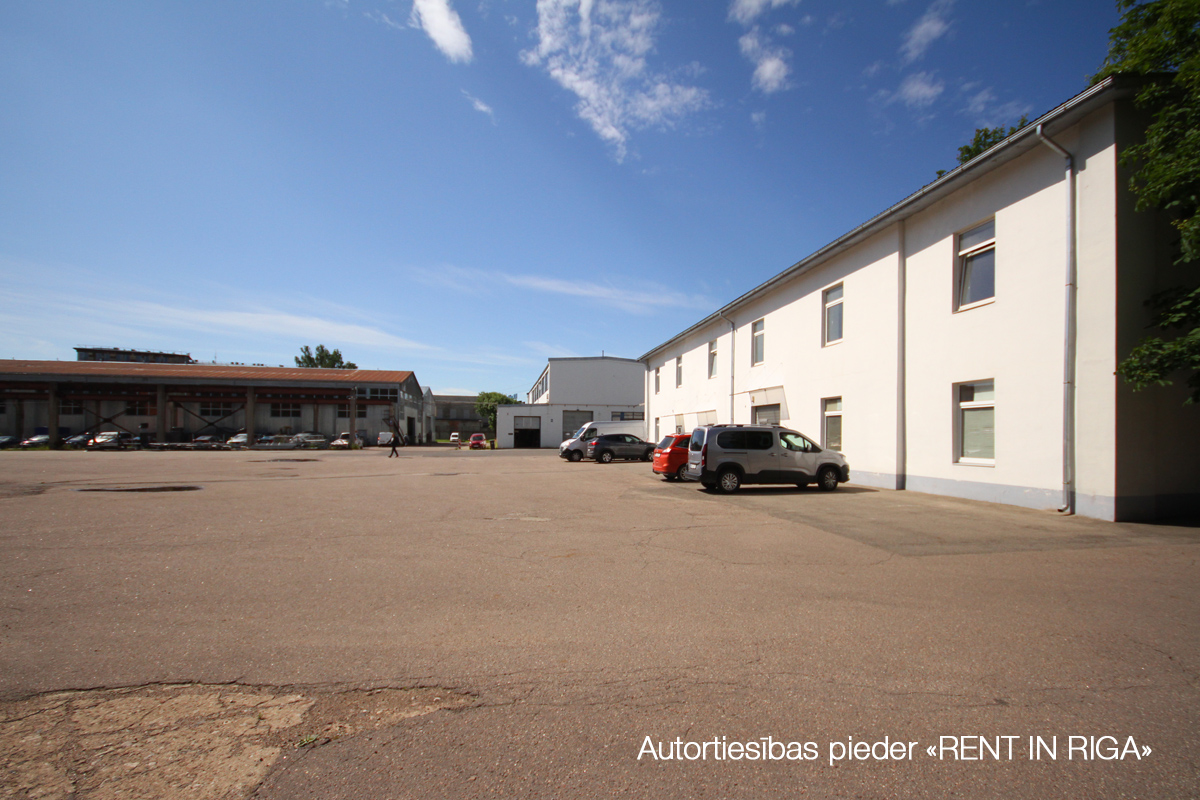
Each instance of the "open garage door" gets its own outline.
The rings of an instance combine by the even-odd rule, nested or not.
[[[539,448],[541,444],[541,417],[535,416],[514,416],[514,448]]]

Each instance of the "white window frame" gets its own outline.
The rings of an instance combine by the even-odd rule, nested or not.
[[[964,311],[995,303],[996,256],[996,244],[995,217],[983,221],[959,233],[955,238],[957,255],[956,259],[954,293],[954,312]],[[992,292],[990,296],[966,303],[962,302],[969,262],[990,251],[992,255]],[[963,246],[963,239],[988,225],[992,226],[991,237],[967,246]]]
[[[822,341],[824,347],[839,343],[843,340],[845,320],[844,313],[844,283],[839,283],[823,291],[822,296],[823,305],[822,328]],[[829,331],[830,313],[836,307],[840,314],[840,333],[836,338],[832,338]],[[831,300],[829,295],[835,291],[839,292],[838,297]]]
[[[683,378],[683,362],[682,355],[676,357],[675,362],[675,385],[677,389],[682,386]]]
[[[718,345],[715,339],[709,342],[708,359],[708,378],[712,378],[716,377],[717,371]]]
[[[994,467],[996,443],[995,430],[995,379],[982,379],[953,384],[953,395],[955,411],[954,434],[954,463],[970,466]],[[964,426],[966,410],[991,409],[993,413],[992,458],[973,457],[964,455],[965,437]],[[988,399],[966,401],[962,401],[962,390],[967,387],[987,388],[992,396]]]
[[[821,402],[822,418],[822,425],[821,434],[823,447],[841,452],[843,445],[844,428],[841,423],[843,418],[843,410],[844,406],[842,397],[823,398]],[[829,441],[828,428],[829,420],[835,416],[839,421],[839,440],[835,448]],[[830,407],[836,402],[836,408]]]
[[[660,388],[661,384],[660,379],[660,367],[656,367],[654,371],[654,392],[656,395],[660,393]]]
[[[765,318],[753,322],[751,326],[751,366],[762,364],[765,360]]]

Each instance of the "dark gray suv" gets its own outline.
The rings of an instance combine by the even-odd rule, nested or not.
[[[604,434],[587,443],[587,458],[594,459],[599,463],[609,463],[616,459],[639,460],[650,461],[655,445],[631,434]]]
[[[688,468],[689,477],[698,480],[707,488],[729,493],[735,492],[744,484],[792,484],[803,487],[814,481],[821,490],[830,491],[849,480],[849,465],[841,453],[823,448],[798,432],[777,426],[728,424],[697,427],[691,435]]]

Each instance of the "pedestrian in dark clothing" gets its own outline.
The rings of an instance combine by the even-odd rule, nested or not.
[[[390,458],[394,456],[399,458],[399,454],[397,449],[399,444],[399,436],[393,432],[391,440],[391,450],[388,457]]]

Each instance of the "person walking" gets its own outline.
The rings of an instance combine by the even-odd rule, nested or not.
[[[390,458],[394,456],[398,458],[399,456],[398,450],[399,436],[396,432],[393,432],[391,440],[391,450],[388,457]]]

